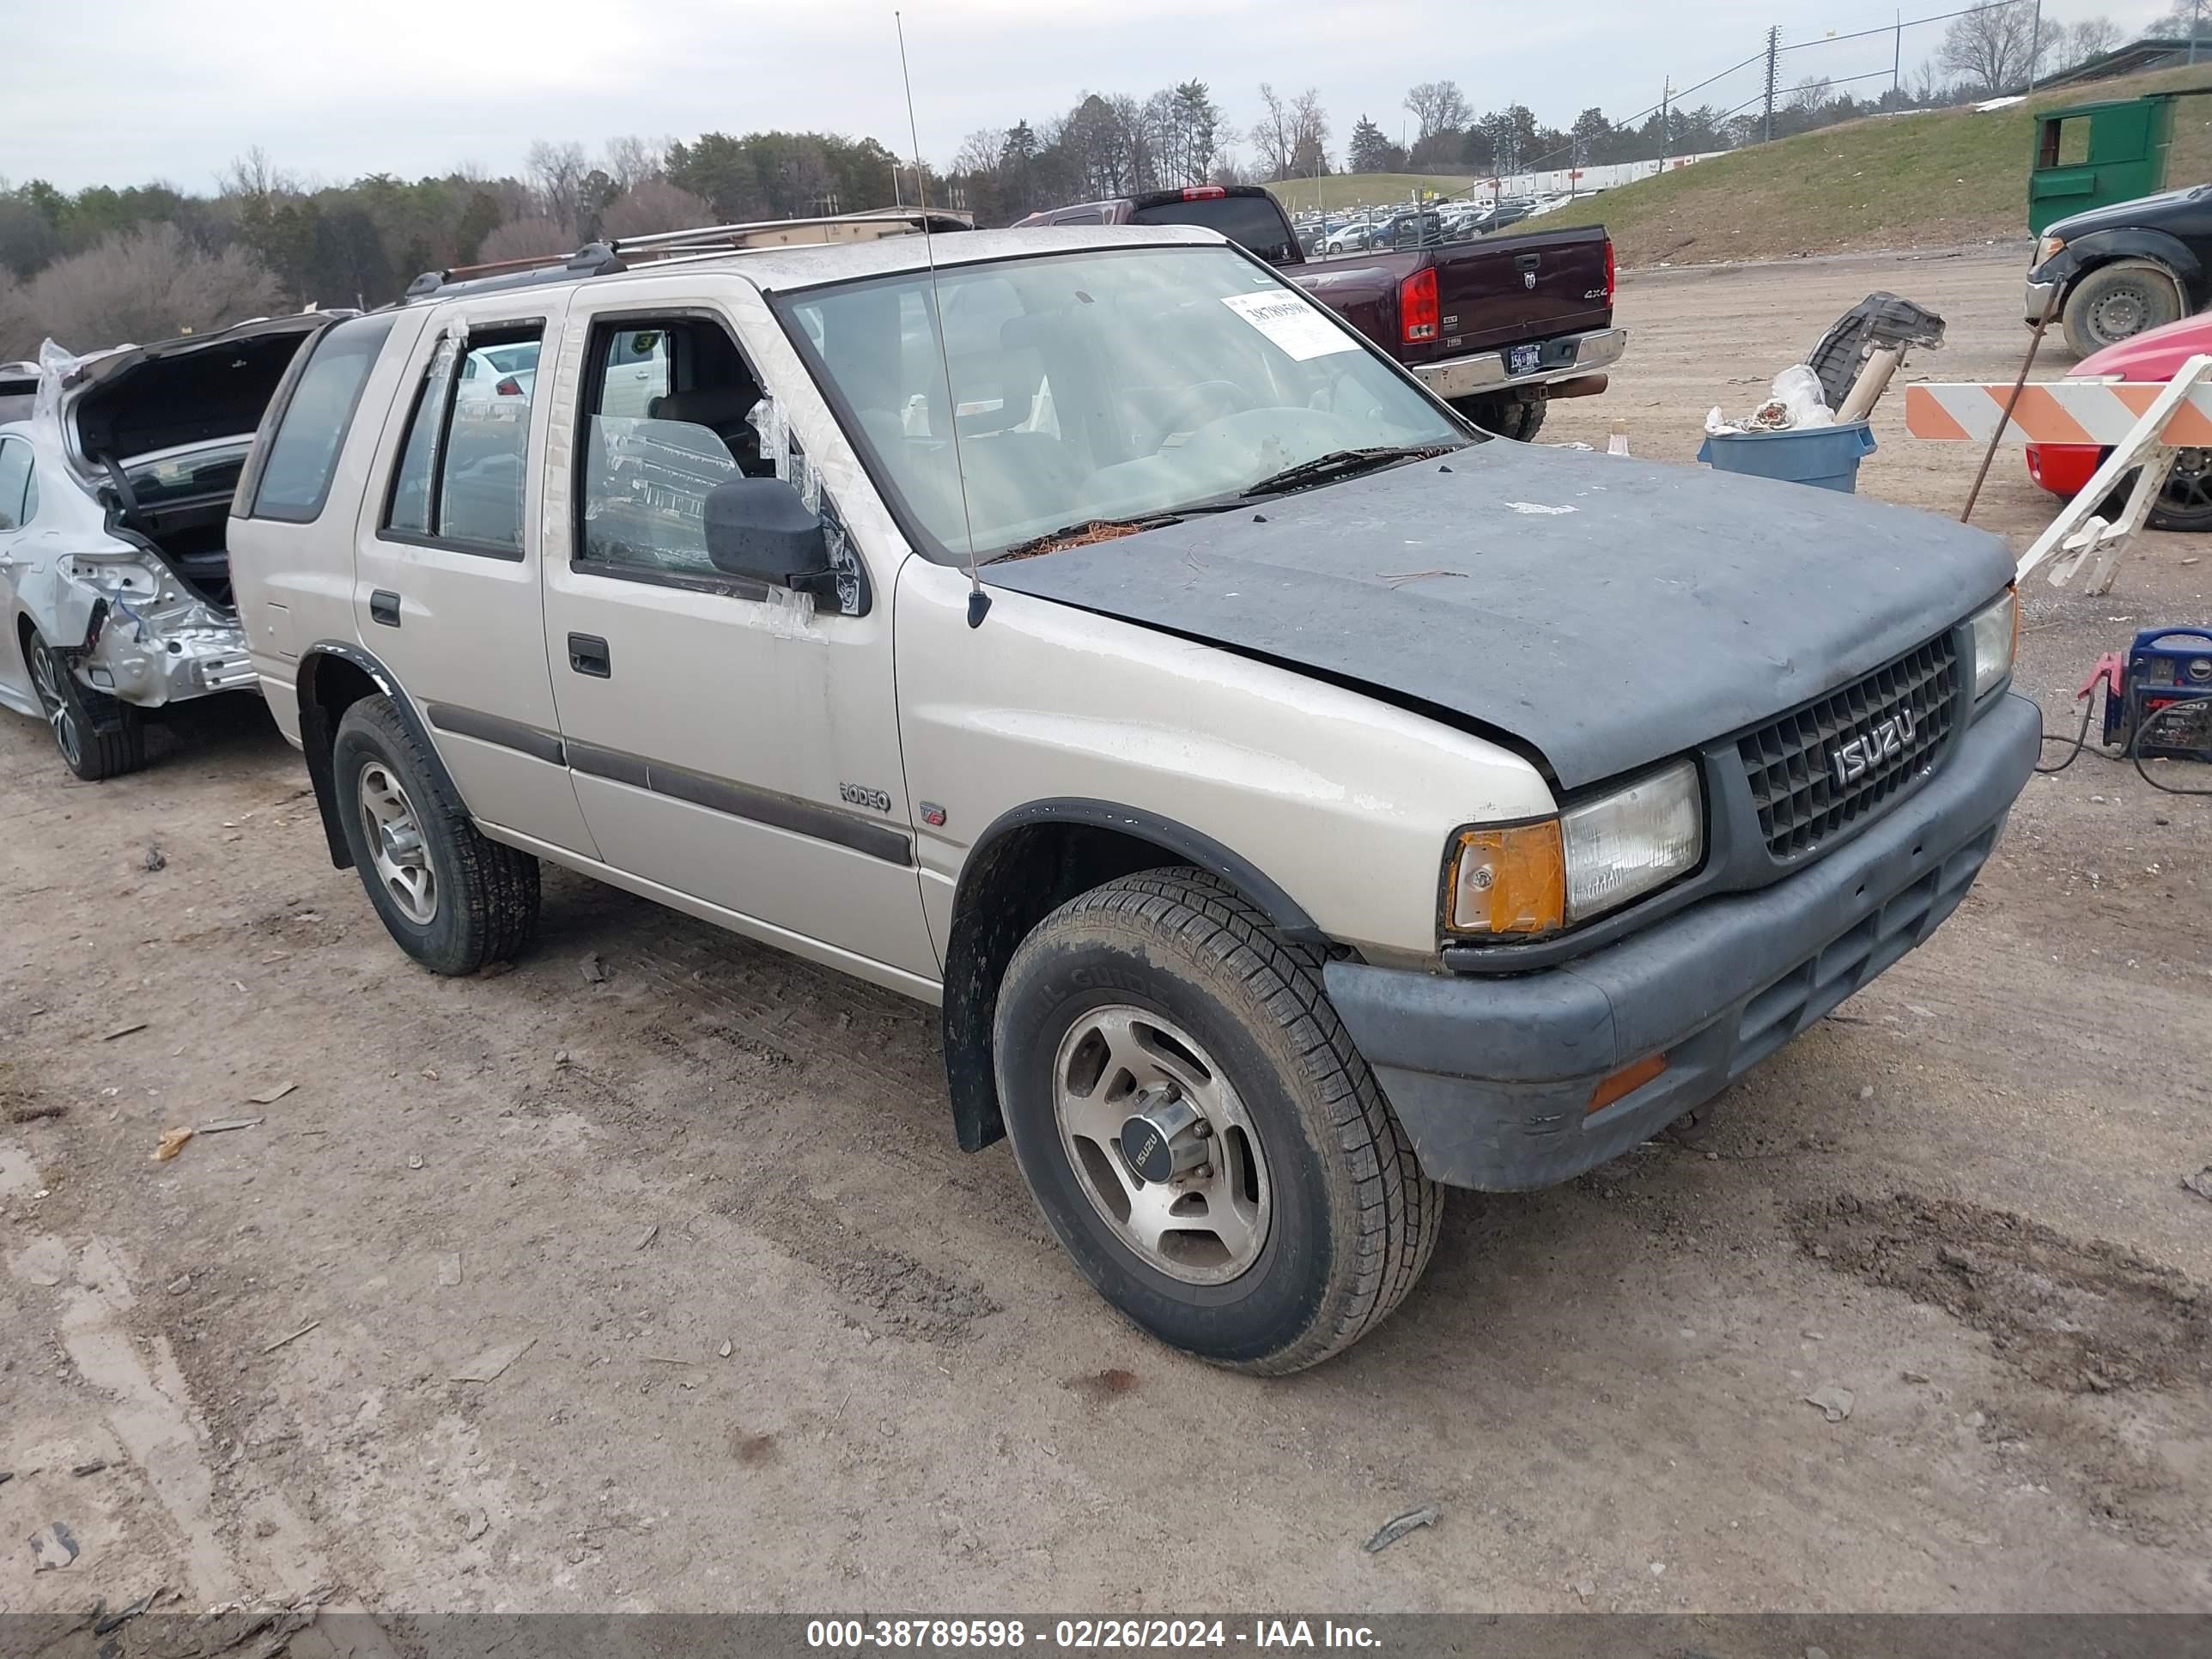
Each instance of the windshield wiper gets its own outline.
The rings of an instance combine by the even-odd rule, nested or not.
[[[1327,453],[1261,479],[1243,489],[1242,497],[1247,500],[1376,469],[1395,462],[1441,455],[1464,446],[1456,443],[1416,446],[1389,446],[1345,449]]]
[[[1097,516],[1079,520],[1056,530],[1016,544],[981,561],[986,565],[1057,550],[1060,545],[1108,539],[1171,525],[1188,517],[1223,512],[1241,503],[1242,495],[1206,499],[1155,512],[1127,517]]]

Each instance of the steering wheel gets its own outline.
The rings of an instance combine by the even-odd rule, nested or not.
[[[1210,380],[1194,384],[1181,393],[1164,426],[1167,431],[1190,431],[1231,415],[1249,411],[1258,406],[1251,396],[1234,382],[1223,380]]]

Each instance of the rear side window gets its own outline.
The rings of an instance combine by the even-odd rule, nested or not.
[[[270,443],[251,515],[288,522],[310,523],[319,516],[327,499],[338,456],[369,373],[394,323],[392,317],[372,317],[332,327],[317,341]]]
[[[383,525],[386,534],[504,557],[519,557],[522,552],[528,442],[541,324],[474,331],[464,343],[449,335],[439,342],[415,395],[405,438],[393,472]]]

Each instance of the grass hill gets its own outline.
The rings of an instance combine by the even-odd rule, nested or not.
[[[2026,190],[2035,110],[2212,85],[2212,63],[2061,89],[1988,114],[1957,110],[1868,118],[1750,148],[1605,192],[1594,206],[1613,237],[1623,265],[1712,262],[1808,253],[1939,246],[1990,240],[2027,242]],[[2212,97],[2183,101],[2176,110],[2166,182],[2172,186],[2212,181]]]
[[[1335,173],[1312,179],[1290,179],[1272,183],[1267,188],[1293,213],[1320,206],[1326,210],[1406,203],[1419,190],[1448,195],[1467,190],[1475,179],[1475,174]]]

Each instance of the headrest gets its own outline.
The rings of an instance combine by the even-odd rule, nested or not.
[[[759,392],[749,386],[723,386],[668,393],[653,398],[647,407],[647,418],[693,424],[719,431],[742,424],[759,399]]]

